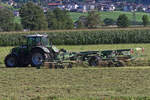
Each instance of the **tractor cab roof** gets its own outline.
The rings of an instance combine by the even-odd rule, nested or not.
[[[34,35],[27,35],[24,37],[28,38],[39,37],[48,37],[48,35],[36,34],[32,34]]]

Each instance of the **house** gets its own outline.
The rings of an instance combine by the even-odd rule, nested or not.
[[[73,4],[72,8],[73,7],[72,9],[78,9],[79,5],[77,4]]]
[[[13,14],[14,12],[14,16],[19,16],[19,11],[14,11]]]
[[[145,11],[145,12],[150,13],[150,7],[148,6]]]
[[[8,3],[8,5],[13,6],[14,5],[14,1],[13,0],[9,0]]]
[[[65,9],[69,11],[72,11],[70,10],[74,7],[73,6],[72,4],[67,4],[66,6],[65,4]]]
[[[109,11],[114,11],[116,8],[112,3],[109,7]]]
[[[95,5],[93,4],[89,4],[88,6],[87,4],[87,9],[90,11],[95,10]]]
[[[113,11],[117,8],[112,4],[99,4],[98,6],[97,4],[98,11]]]
[[[145,12],[147,8],[147,7],[142,4],[137,4],[136,7],[136,11],[141,12]]]
[[[96,5],[96,1],[94,0],[86,0],[85,2],[86,10],[88,11],[95,10],[96,6],[94,5]]]
[[[138,7],[138,5],[134,3],[124,3],[123,6],[123,11],[127,11],[132,12],[133,11],[137,11]]]
[[[48,9],[47,7],[43,7],[43,12],[46,13],[47,13]]]
[[[52,10],[56,8],[64,9],[63,8],[65,7],[60,3],[48,3],[48,8]]]
[[[79,5],[77,12],[84,12],[82,13],[88,12],[87,5],[83,4]]]
[[[76,12],[79,6],[78,4],[74,3],[70,4],[65,5],[65,9],[72,12]]]
[[[126,4],[123,8],[123,11],[127,11],[125,12],[130,11],[130,9],[131,7],[127,5]]]
[[[104,4],[98,3],[96,6],[96,7],[98,10],[99,11],[104,11],[104,6],[107,6]]]
[[[142,7],[142,11],[144,12],[148,9],[146,7]]]
[[[85,3],[88,4],[95,4],[97,2],[94,0],[85,0]]]

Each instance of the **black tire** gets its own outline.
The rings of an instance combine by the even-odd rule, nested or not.
[[[7,55],[4,62],[5,62],[6,67],[17,67],[17,57],[14,55],[11,54]]]
[[[100,65],[100,57],[96,56],[93,56],[88,60],[89,66],[96,66]]]
[[[43,65],[45,58],[44,52],[36,50],[37,51],[33,51],[31,55],[31,66],[34,67],[41,67],[39,66]]]

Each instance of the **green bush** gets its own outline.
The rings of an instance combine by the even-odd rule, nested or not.
[[[56,31],[48,32],[44,32],[44,34],[47,33],[48,35],[49,40],[53,42],[53,44],[58,45],[77,45],[94,44],[111,44],[128,43],[150,43],[150,29],[136,30],[129,30],[125,29],[127,30],[104,30],[98,31],[100,30],[88,31],[70,31],[54,32]],[[33,32],[29,33],[27,32],[21,33],[17,32],[12,34],[8,33],[9,34],[5,33],[0,34],[0,46],[12,46],[21,45],[21,44],[24,40],[22,36],[25,35],[29,34],[33,34]],[[43,33],[41,32],[35,32],[41,34]]]
[[[129,21],[128,17],[124,14],[123,14],[119,15],[119,16],[117,20],[117,26],[123,28],[125,28],[129,26]]]
[[[104,24],[107,26],[112,25],[114,25],[115,21],[113,19],[109,18],[105,18],[104,20]]]
[[[148,25],[149,24],[149,20],[147,15],[143,15],[143,17],[142,18],[144,27]]]
[[[15,31],[22,31],[23,29],[22,24],[16,23],[15,24]]]

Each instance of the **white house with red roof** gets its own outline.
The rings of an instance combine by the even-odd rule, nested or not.
[[[62,3],[48,3],[48,8],[52,10],[56,8],[65,9],[65,7],[66,6],[62,5]]]

